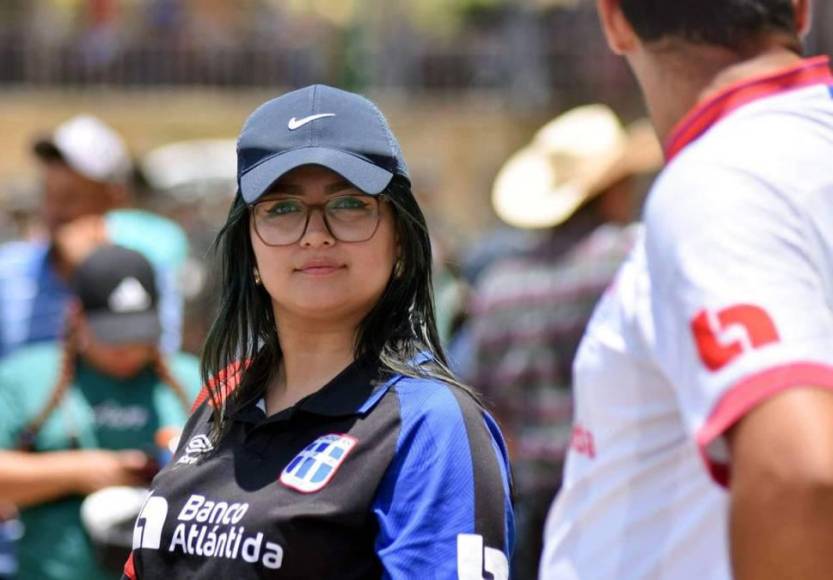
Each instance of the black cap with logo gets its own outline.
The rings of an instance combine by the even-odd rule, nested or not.
[[[71,284],[80,301],[86,318],[96,338],[103,342],[113,344],[138,343],[157,343],[161,335],[161,328],[158,310],[158,292],[153,268],[149,261],[139,253],[116,245],[106,245],[97,249],[81,263],[74,273]]]

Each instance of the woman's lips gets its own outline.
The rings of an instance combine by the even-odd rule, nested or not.
[[[325,276],[333,274],[343,269],[343,266],[333,265],[326,265],[323,264],[319,265],[311,265],[302,267],[297,271],[303,274],[311,276]]]

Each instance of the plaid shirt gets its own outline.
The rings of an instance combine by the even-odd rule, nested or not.
[[[485,273],[476,290],[472,323],[473,367],[469,379],[494,409],[508,439],[518,490],[522,493],[552,493],[556,490],[571,436],[572,410],[571,377],[572,362],[583,332],[597,301],[608,286],[634,242],[637,226],[600,225],[586,216],[578,216],[551,234],[539,247],[525,255],[501,261]]]

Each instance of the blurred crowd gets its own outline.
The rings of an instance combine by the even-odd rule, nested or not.
[[[548,104],[563,93],[625,87],[631,82],[622,66],[601,49],[598,29],[590,4],[574,0],[513,1],[479,0],[380,2],[373,0],[319,0],[315,2],[264,0],[151,0],[5,0],[0,7],[0,82],[37,86],[97,85],[142,87],[163,85],[240,86],[298,86],[321,81],[344,87],[419,91],[492,90],[512,99],[513,106],[528,109]]]
[[[198,355],[213,316],[217,284],[212,278],[211,245],[235,192],[235,143],[224,139],[173,142],[133,158],[130,145],[102,120],[86,112],[32,137],[31,155],[39,167],[38,191],[6,192],[0,231],[0,385],[0,396],[20,417],[0,424],[0,440],[9,453],[68,452],[78,469],[110,473],[97,481],[27,496],[3,508],[7,572],[17,565],[26,579],[44,543],[42,518],[61,513],[62,525],[74,531],[38,570],[55,578],[116,577],[136,498],[106,495],[113,485],[139,484],[152,473],[184,416],[179,401],[193,395],[200,382],[193,354]],[[447,216],[427,208],[433,235],[438,326],[456,373],[483,396],[507,434],[514,473],[518,531],[513,578],[535,578],[544,521],[559,481],[569,446],[583,445],[582,434],[572,432],[571,363],[587,320],[635,238],[641,198],[660,159],[659,147],[644,120],[627,126],[605,105],[588,105],[566,112],[544,125],[499,171],[490,194],[494,212],[503,225],[474,239],[461,239]],[[3,79],[32,85],[108,83],[299,84],[324,77],[344,86],[501,87],[517,108],[550,102],[561,83],[627,82],[618,66],[604,67],[606,57],[587,53],[568,59],[581,35],[598,35],[594,14],[588,9],[561,11],[559,1],[542,8],[472,2],[453,36],[429,18],[401,18],[404,6],[392,2],[370,22],[351,23],[351,14],[299,9],[293,2],[190,2],[183,0],[139,2],[53,0],[3,4],[8,20],[22,25],[0,30]],[[160,360],[143,379],[166,395],[161,402],[128,400],[122,393],[136,380],[113,364],[77,336],[100,304],[79,302],[79,272],[91,272],[86,284],[123,293],[125,280],[143,277],[113,265],[130,257],[105,256],[112,249],[137,252],[153,269],[152,311],[160,318],[159,355],[137,359],[137,366]],[[83,392],[86,442],[65,427],[65,392]],[[32,364],[41,368],[37,388],[23,396],[20,378]],[[103,340],[117,346],[115,359],[126,360],[118,333]],[[72,456],[81,450],[105,450],[113,455]],[[115,502],[129,507],[102,521],[101,512],[113,512]],[[118,327],[130,323],[105,305]],[[0,456],[0,472],[12,461],[21,456]],[[115,431],[134,422],[130,436]],[[81,498],[89,497],[82,525]],[[117,455],[140,449],[142,457]],[[110,388],[122,395],[102,396]],[[169,55],[154,59],[148,51]],[[362,61],[370,53],[386,55]]]
[[[500,168],[487,197],[501,226],[462,240],[449,218],[426,203],[433,237],[435,297],[440,334],[456,375],[479,392],[504,429],[512,462],[518,535],[511,576],[522,580],[536,578],[544,525],[570,447],[594,457],[593,439],[573,425],[572,362],[586,325],[640,232],[641,203],[663,155],[647,120],[625,123],[623,111],[600,104],[560,107],[598,94],[625,110],[632,80],[601,43],[592,2],[471,0],[445,2],[371,2],[367,0],[303,2],[276,0],[4,0],[0,5],[0,84],[34,87],[107,85],[296,86],[319,80],[355,89],[500,89],[516,111],[565,109],[538,129]],[[0,505],[0,578],[118,578],[141,497],[100,494],[115,486],[144,486],[167,459],[201,383],[197,359],[215,311],[217,290],[211,246],[235,194],[236,151],[233,139],[175,141],[139,154],[108,123],[104,112],[83,113],[31,135],[30,156],[38,170],[35,189],[1,191],[0,234],[0,497],[15,498]],[[833,3],[819,3],[809,52],[832,51]]]
[[[200,292],[181,280],[200,278],[200,270],[190,266],[189,239],[182,224],[144,207],[152,198],[150,181],[137,179],[139,173],[121,136],[96,117],[84,113],[33,139],[31,154],[37,160],[40,188],[34,204],[18,211],[4,223],[3,237],[10,240],[0,247],[0,477],[1,564],[12,578],[19,565],[19,578],[95,578],[112,576],[93,559],[90,538],[115,506],[99,508],[81,524],[84,498],[111,487],[146,485],[162,464],[177,430],[182,426],[201,383],[196,356],[179,352],[184,340],[200,341],[192,329],[183,333],[186,296],[194,297]],[[208,227],[195,216],[181,222],[200,231]],[[130,512],[122,524],[136,517]],[[125,560],[122,553],[111,561]]]
[[[28,203],[12,206],[2,222],[0,263],[0,398],[18,414],[0,425],[4,452],[0,452],[0,487],[26,483],[9,476],[10,462],[33,450],[75,454],[78,450],[142,451],[151,463],[120,455],[74,459],[86,471],[97,471],[119,459],[110,476],[78,487],[36,493],[4,507],[8,565],[20,561],[22,579],[43,545],[42,513],[63,509],[63,525],[76,530],[65,550],[55,549],[49,570],[56,578],[107,577],[99,546],[78,551],[78,545],[118,543],[119,520],[99,522],[94,514],[81,524],[81,498],[89,493],[94,506],[109,505],[95,493],[118,484],[138,483],[158,466],[158,456],[184,418],[188,401],[200,384],[195,358],[180,351],[198,354],[213,314],[216,286],[212,278],[211,243],[235,192],[235,146],[232,140],[185,141],[164,145],[134,159],[122,137],[98,117],[82,113],[32,138],[31,156],[37,161],[39,190]],[[481,393],[504,427],[513,463],[518,522],[518,550],[513,564],[516,578],[535,578],[543,526],[569,446],[582,444],[581,434],[571,432],[571,363],[582,332],[600,295],[605,291],[634,240],[642,195],[661,157],[656,139],[644,120],[627,126],[605,105],[589,105],[568,111],[543,126],[499,171],[491,193],[493,209],[504,225],[461,247],[450,234],[454,227],[433,215],[436,299],[440,331],[456,373]],[[73,387],[86,396],[82,431],[89,440],[80,443],[77,424],[68,430],[64,416]],[[136,401],[123,393],[138,377],[155,385],[169,399]],[[159,320],[158,334],[124,335],[126,329],[144,328],[135,318],[148,309]],[[158,350],[130,354],[125,348],[143,341]],[[104,330],[89,322],[106,318]],[[132,435],[113,433],[128,425]]]

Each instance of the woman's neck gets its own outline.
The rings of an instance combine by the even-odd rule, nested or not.
[[[354,350],[355,330],[350,326],[331,324],[311,324],[308,320],[302,324],[285,315],[281,320],[278,333],[282,352],[281,368],[269,385],[266,396],[267,414],[271,415],[296,403],[300,400],[318,390],[354,361]]]

